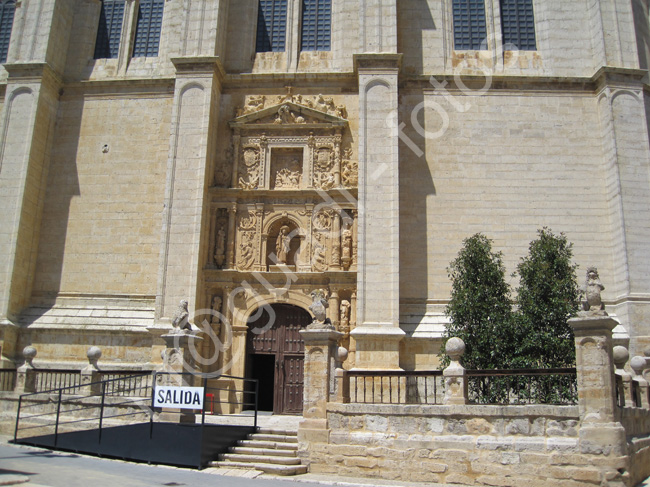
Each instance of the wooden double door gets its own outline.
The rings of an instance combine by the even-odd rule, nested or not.
[[[283,304],[274,304],[254,312],[248,322],[247,345],[246,376],[259,381],[258,409],[262,411],[271,411],[276,414],[303,414],[304,343],[299,332],[312,321],[311,315],[305,310],[295,306]]]

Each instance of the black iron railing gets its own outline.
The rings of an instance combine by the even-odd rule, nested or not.
[[[402,404],[440,404],[442,400],[443,390],[442,371],[438,370],[430,371],[352,371],[347,374],[350,381],[350,401],[357,403]]]
[[[107,381],[107,386],[106,395],[111,396],[150,397],[152,393],[153,379],[153,375],[151,371],[136,372],[130,371],[111,371],[107,372],[102,372],[102,381]]]
[[[68,394],[77,394],[81,385],[81,376],[79,370],[63,369],[38,369],[38,373],[36,374],[35,389],[36,392],[42,392],[62,388],[66,389]]]
[[[576,405],[578,396],[577,389],[577,377],[575,368],[555,368],[551,369],[520,369],[466,370],[468,385],[468,403],[473,404],[491,404],[508,405],[531,404]]]

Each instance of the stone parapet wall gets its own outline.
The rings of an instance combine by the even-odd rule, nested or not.
[[[313,473],[332,473],[406,481],[419,481],[484,485],[517,486],[521,485],[556,486],[600,485],[607,476],[616,478],[618,469],[627,470],[629,461],[627,456],[597,456],[580,453],[580,427],[577,406],[489,406],[479,405],[457,406],[373,405],[328,403],[329,443],[302,444],[301,450]]]

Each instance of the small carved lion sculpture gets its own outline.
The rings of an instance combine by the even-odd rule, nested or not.
[[[175,333],[182,333],[186,330],[191,333],[192,329],[191,325],[189,321],[188,302],[185,300],[181,300],[176,312],[175,313],[172,320],[172,324]]]

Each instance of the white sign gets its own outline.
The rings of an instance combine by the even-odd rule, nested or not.
[[[167,386],[156,386],[154,393],[154,407],[160,407],[182,409],[203,409],[204,387],[189,387]]]

